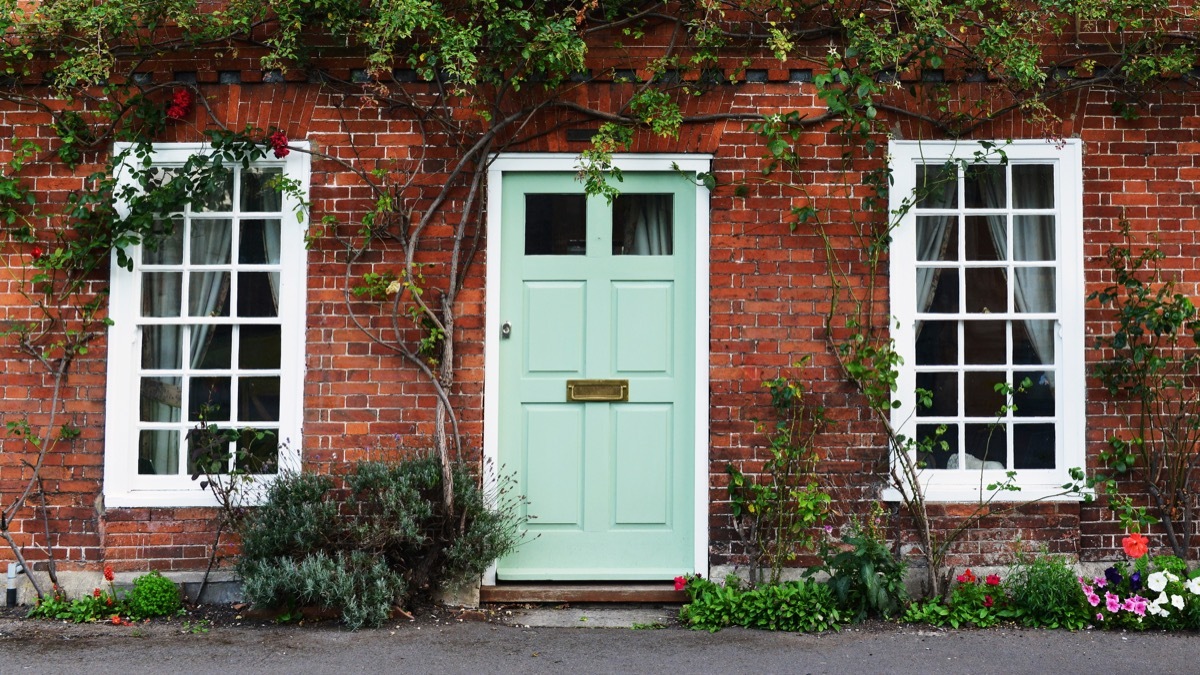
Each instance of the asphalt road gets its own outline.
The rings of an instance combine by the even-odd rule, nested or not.
[[[887,626],[817,635],[803,635],[730,629],[712,635],[673,627],[659,630],[533,627],[518,627],[485,623],[464,623],[352,632],[331,627],[216,627],[205,633],[133,628],[106,632],[53,624],[42,629],[25,622],[0,623],[0,673],[338,673],[650,673],[656,675],[671,673],[920,673],[988,674],[1041,673],[1200,673],[1200,636],[1193,634],[1039,631],[995,629],[983,631],[945,631]]]

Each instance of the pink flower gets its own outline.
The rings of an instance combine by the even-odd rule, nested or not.
[[[1107,580],[1105,576],[1101,575],[1094,578],[1093,581],[1096,587],[1103,588],[1107,586]]]
[[[1120,597],[1110,592],[1106,592],[1105,597],[1107,611],[1115,613],[1121,610],[1121,606]]]
[[[1145,616],[1148,602],[1146,599],[1138,595],[1134,595],[1126,600],[1124,604],[1124,609],[1127,611],[1131,611],[1140,617]]]
[[[992,586],[996,586],[1000,585],[1001,581],[999,576],[995,574],[991,574],[986,577],[985,581],[987,585]]]
[[[1091,606],[1095,607],[1099,605],[1100,601],[1100,597],[1094,593],[1088,593],[1087,596],[1087,600]]]
[[[1104,621],[1104,617],[1102,613],[1097,613],[1096,616],[1096,620],[1099,622]]]
[[[269,136],[268,140],[268,144],[273,151],[276,158],[282,158],[287,156],[290,152],[288,146],[288,139],[286,135],[283,131],[276,131]]]
[[[681,591],[685,589],[687,585],[687,581],[686,577],[682,576],[677,576],[674,580],[674,587],[676,591]]]

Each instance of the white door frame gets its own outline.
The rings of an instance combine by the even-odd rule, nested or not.
[[[486,277],[484,419],[483,451],[486,494],[495,495],[499,452],[499,363],[501,270],[502,180],[505,172],[578,172],[579,155],[563,153],[503,153],[493,158],[488,170],[487,193],[487,220]],[[696,186],[695,231],[695,305],[694,480],[694,536],[693,569],[679,572],[708,575],[709,460],[709,375],[709,191],[702,183]],[[703,173],[710,171],[712,156],[705,154],[616,154],[611,163],[624,172],[667,172],[676,171]],[[497,580],[495,563],[483,574],[482,585],[494,585]]]

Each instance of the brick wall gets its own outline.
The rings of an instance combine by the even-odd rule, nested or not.
[[[822,239],[808,226],[793,230],[790,210],[811,198],[818,202],[838,256],[858,275],[864,261],[853,232],[862,221],[860,175],[869,165],[843,166],[841,140],[822,125],[803,134],[795,149],[803,162],[785,179],[803,191],[763,180],[763,143],[743,122],[721,121],[687,126],[677,139],[637,139],[633,152],[712,152],[717,186],[711,200],[710,270],[710,540],[713,565],[740,561],[743,552],[732,542],[725,479],[729,461],[752,473],[762,464],[764,440],[754,421],[770,417],[762,383],[805,355],[813,359],[800,373],[834,422],[821,437],[822,467],[843,517],[862,512],[877,493],[885,437],[830,355],[822,325],[832,294]],[[1156,237],[1189,293],[1200,280],[1200,94],[1167,92],[1152,98],[1143,118],[1129,123],[1113,115],[1111,94],[1087,92],[1055,102],[1056,121],[1031,124],[1011,115],[972,133],[975,139],[1074,136],[1084,140],[1084,219],[1088,292],[1102,286],[1104,250],[1117,240],[1118,220],[1125,217],[1140,238]],[[435,393],[412,366],[368,339],[348,318],[343,250],[331,236],[317,239],[309,252],[304,439],[304,464],[315,471],[337,471],[344,463],[387,454],[389,446],[428,447]],[[106,352],[102,340],[76,365],[60,414],[84,431],[78,439],[62,442],[49,454],[45,471],[50,544],[66,568],[94,568],[104,560],[120,569],[193,569],[203,567],[215,514],[205,509],[105,509],[101,496]],[[185,58],[156,61],[150,75],[159,83],[193,72],[216,118],[231,129],[276,127],[334,157],[361,159],[361,168],[418,169],[430,189],[441,186],[451,150],[422,136],[402,111],[380,109],[289,72],[284,83],[265,83],[250,52],[211,68]],[[984,520],[950,557],[956,565],[1007,561],[1014,540],[1096,560],[1114,556],[1122,533],[1107,510],[1093,505],[1047,504]],[[487,263],[481,254],[460,297],[456,402],[470,447],[480,447],[482,431],[484,276]],[[36,138],[48,151],[24,172],[40,201],[59,206],[103,158],[93,150],[73,172],[50,156],[56,145],[46,115],[3,102],[0,106],[0,138]],[[718,86],[712,94],[691,100],[685,114],[796,111],[814,116],[823,112],[810,84],[789,81],[790,70],[763,64],[768,82]],[[312,222],[329,215],[352,222],[369,208],[374,198],[356,177],[319,158],[312,163]],[[35,425],[47,421],[48,379],[28,360],[5,349],[0,364],[0,410],[6,418],[28,412]],[[1088,392],[1090,458],[1125,424],[1124,411],[1093,383]],[[540,121],[547,133],[514,150],[579,152],[586,144],[568,141],[560,126],[595,127],[558,110]],[[31,456],[19,438],[0,440],[0,493],[9,496],[21,483]],[[12,534],[34,560],[44,557],[41,512],[31,505],[18,513]],[[599,78],[577,92],[579,103],[603,107],[628,95],[633,86]],[[4,321],[27,319],[32,315],[11,277],[0,281]],[[396,249],[387,247],[355,264],[352,276],[399,267]],[[203,117],[171,126],[163,140],[199,140]],[[25,273],[29,247],[7,245],[5,256],[13,276]],[[912,120],[896,119],[888,124],[901,138],[929,137],[930,131]],[[446,235],[460,205],[447,208],[447,220],[436,220],[431,235]],[[935,508],[935,520],[946,524],[962,509],[953,505]],[[1089,309],[1089,336],[1107,329],[1103,316]],[[355,305],[370,325],[379,325],[369,306]],[[329,64],[345,78],[356,64]],[[964,99],[987,85],[961,85]],[[886,303],[880,304],[877,316],[886,322]],[[1089,350],[1089,365],[1102,356]],[[12,153],[6,142],[0,160]]]

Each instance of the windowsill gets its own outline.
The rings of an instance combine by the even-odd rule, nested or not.
[[[1018,492],[1000,491],[993,494],[985,489],[981,491],[978,486],[960,485],[950,485],[926,486],[925,501],[932,503],[976,503],[990,498],[991,503],[1055,502],[1081,502],[1086,500],[1089,491],[1085,490],[1075,493],[1064,493],[1061,482],[1057,484],[1024,484]],[[887,487],[880,493],[883,502],[902,502],[902,493],[894,487]]]
[[[104,505],[106,509],[131,508],[174,508],[207,507],[215,508],[221,506],[211,491],[198,488],[189,490],[174,490],[152,489],[104,492]],[[265,495],[265,490],[257,489],[245,495],[241,503],[245,506],[253,506],[261,504]]]

